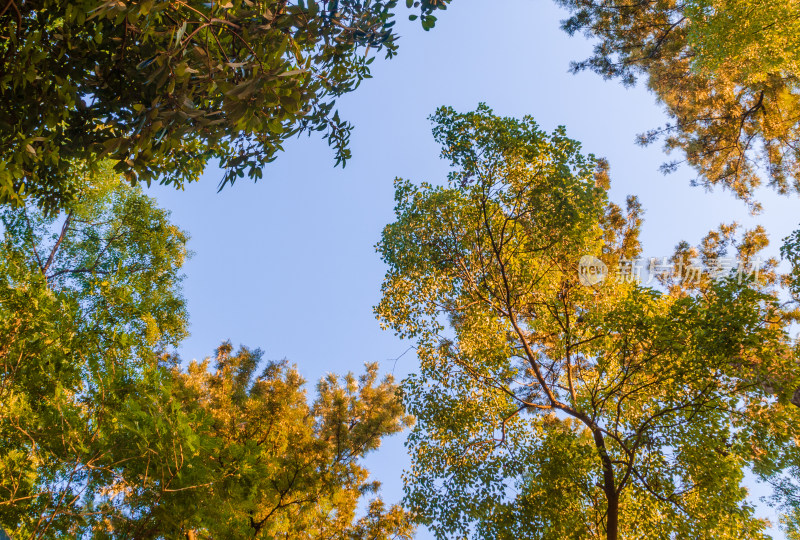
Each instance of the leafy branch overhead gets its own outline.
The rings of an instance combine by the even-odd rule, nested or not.
[[[698,174],[697,183],[728,188],[758,209],[753,193],[764,180],[781,193],[800,192],[800,122],[800,57],[797,44],[800,39],[800,9],[796,2],[739,0],[642,1],[556,0],[572,14],[562,25],[569,34],[582,33],[596,40],[592,57],[572,64],[574,71],[589,69],[607,78],[619,78],[625,85],[632,85],[641,75],[666,110],[671,122],[640,136],[639,143],[648,144],[663,138],[667,151],[680,150]],[[663,165],[662,170],[669,173],[681,163],[677,161]]]
[[[93,163],[104,157],[116,161],[115,170],[134,182],[156,181],[178,187],[197,178],[209,160],[218,159],[225,172],[221,187],[245,176],[261,178],[263,165],[275,159],[285,140],[294,135],[319,131],[336,152],[336,163],[344,165],[350,156],[348,145],[351,126],[335,112],[336,98],[355,89],[370,73],[369,65],[380,50],[389,58],[396,54],[398,37],[394,30],[397,0],[296,0],[204,2],[196,0],[147,0],[140,2],[85,0],[73,2],[7,0],[0,8],[0,203],[17,202],[30,194],[47,210],[62,208],[77,194],[71,173],[78,162]],[[436,10],[445,9],[450,0],[408,1],[426,29],[433,27]]]

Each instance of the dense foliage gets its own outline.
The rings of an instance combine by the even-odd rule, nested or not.
[[[777,484],[784,464],[798,460],[800,409],[791,403],[800,380],[795,344],[787,332],[798,314],[778,302],[774,261],[768,261],[757,278],[749,268],[766,241],[761,229],[738,234],[733,226],[711,232],[698,249],[680,243],[672,260],[649,287],[626,275],[619,264],[638,256],[639,203],[630,198],[627,212],[607,201],[608,175],[604,164],[581,154],[579,145],[560,128],[548,136],[530,119],[499,118],[483,107],[464,115],[443,107],[434,117],[434,134],[454,168],[445,187],[397,181],[397,221],[385,229],[379,249],[389,268],[377,314],[390,329],[417,340],[421,371],[404,382],[408,410],[418,418],[409,440],[413,463],[407,475],[407,501],[439,538],[764,538],[765,522],[755,517],[742,481],[748,466]],[[580,259],[592,256],[609,268],[609,278],[593,285],[580,282]],[[728,249],[735,250],[746,271],[742,278],[724,273],[710,278]],[[693,259],[702,276],[687,271]],[[797,492],[789,480],[784,495]],[[790,496],[781,499],[792,509]]]
[[[147,389],[143,382],[157,365],[162,352],[186,335],[186,314],[180,292],[180,268],[186,256],[186,235],[169,222],[168,215],[137,189],[124,187],[115,175],[105,174],[80,185],[81,202],[68,213],[47,218],[33,206],[2,209],[3,241],[0,245],[0,469],[0,525],[24,538],[62,537],[103,516],[107,509],[97,498],[124,461],[117,460],[114,437],[116,416],[127,401]]]
[[[398,36],[392,31],[398,0],[288,0],[211,2],[174,0],[121,1],[117,0],[84,0],[72,2],[8,0],[0,10],[0,203],[19,202],[22,196],[31,195],[46,209],[60,209],[77,194],[75,167],[95,163],[100,156],[115,160],[115,169],[131,181],[158,182],[179,186],[198,177],[209,160],[218,159],[225,172],[221,186],[245,175],[260,179],[263,165],[275,159],[286,139],[299,133],[321,131],[336,152],[337,164],[349,159],[348,139],[351,127],[334,109],[336,98],[356,88],[370,74],[369,66],[378,50],[394,55]],[[416,7],[423,27],[430,29],[437,18],[432,13],[447,6],[449,0],[407,1],[408,7]]]
[[[664,136],[666,150],[679,149],[698,174],[698,182],[707,186],[718,185],[729,188],[738,196],[757,206],[752,193],[764,178],[780,192],[800,192],[800,152],[797,141],[800,135],[800,91],[796,59],[800,30],[796,3],[791,2],[738,0],[650,1],[639,2],[580,0],[557,0],[572,13],[562,26],[571,34],[581,32],[597,40],[592,58],[572,64],[574,70],[591,69],[606,78],[618,78],[630,86],[642,75],[672,120],[669,124],[640,136],[640,143],[648,144]],[[663,171],[675,170],[678,160],[664,165]]]
[[[793,2],[784,2],[776,0],[764,0],[757,2],[750,0],[694,0],[686,4],[685,10],[691,21],[688,38],[691,46],[695,53],[695,65],[713,76],[717,70],[728,69],[735,66],[743,82],[756,83],[775,73],[800,75],[800,54],[797,47],[797,42],[800,35],[800,6]]]
[[[185,530],[190,523],[202,538],[267,538],[368,540],[410,538],[414,530],[408,515],[398,506],[387,508],[379,498],[364,502],[364,497],[377,491],[379,484],[371,480],[360,460],[379,447],[382,437],[398,432],[409,423],[390,377],[378,382],[376,365],[369,365],[359,379],[350,374],[340,379],[331,374],[317,384],[317,397],[309,403],[297,370],[285,362],[261,363],[261,351],[243,348],[235,354],[228,342],[218,349],[211,372],[208,360],[190,365],[187,372],[174,371],[174,393],[184,412],[202,420],[193,430],[197,437],[193,454],[180,463],[170,460],[177,481],[172,487],[172,502],[167,502],[157,478],[146,469],[126,479],[127,484],[150,492],[151,500],[143,517],[146,522],[153,516],[152,507],[160,506],[159,519],[153,521],[154,531]],[[138,435],[144,445],[153,440],[152,434],[143,429]],[[359,512],[359,504],[365,503],[366,513]],[[190,498],[180,491],[192,489]],[[174,516],[184,517],[182,524]]]
[[[609,201],[609,164],[588,154],[560,128],[545,134],[531,118],[500,118],[484,105],[467,114],[443,106],[434,115],[434,136],[453,169],[441,186],[396,180],[396,221],[385,228],[378,249],[388,267],[377,315],[384,326],[415,342],[421,368],[398,387],[369,363],[361,375],[325,376],[310,397],[297,368],[286,361],[265,361],[261,350],[223,342],[213,357],[183,365],[174,351],[188,330],[181,284],[188,238],[137,184],[159,182],[181,188],[216,160],[224,170],[219,189],[245,176],[258,180],[290,136],[320,132],[333,148],[337,165],[347,163],[351,126],[336,112],[336,101],[368,78],[375,55],[397,53],[399,0],[77,0],[0,0],[0,535],[18,538],[256,538],[382,540],[411,538],[418,521],[440,538],[533,539],[765,538],[768,527],[746,490],[748,473],[773,487],[770,499],[789,538],[800,539],[800,343],[793,333],[800,318],[800,230],[785,238],[780,252],[790,268],[782,274],[777,259],[760,260],[768,244],[766,230],[722,223],[696,246],[681,241],[670,259],[650,261],[648,282],[639,280],[641,208],[635,196],[623,208]],[[571,12],[563,29],[596,39],[593,56],[572,65],[632,85],[642,76],[672,120],[640,136],[642,145],[664,138],[667,151],[680,150],[705,187],[720,185],[758,209],[755,191],[764,179],[780,193],[800,193],[800,8],[795,0],[555,0]],[[406,508],[385,505],[363,462],[385,438],[410,426],[411,469],[405,472]],[[411,18],[429,30],[451,0],[405,0]]]
[[[212,370],[208,360],[182,370],[170,351],[186,333],[186,315],[180,288],[180,268],[186,256],[186,235],[169,221],[169,215],[137,188],[126,187],[112,172],[83,184],[70,212],[48,217],[31,205],[1,211],[4,235],[0,250],[0,528],[19,538],[254,538],[311,538],[368,539],[409,538],[413,528],[408,515],[398,507],[386,507],[380,499],[363,500],[379,488],[360,462],[382,439],[409,424],[391,378],[378,381],[376,366],[369,366],[362,377],[331,375],[319,383],[315,400],[308,401],[299,373],[285,362],[262,364],[260,351],[243,348],[234,355],[229,343],[219,347]]]

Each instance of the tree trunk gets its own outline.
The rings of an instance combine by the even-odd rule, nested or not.
[[[603,488],[607,502],[606,525],[606,536],[607,540],[618,540],[619,516],[619,495],[616,490],[613,467],[613,465],[606,449],[602,433],[599,428],[596,427],[592,430],[595,443],[600,456],[603,470]]]
[[[618,540],[619,500],[619,496],[615,491],[610,494],[606,492],[607,501],[608,505],[606,526],[607,532],[607,540]]]

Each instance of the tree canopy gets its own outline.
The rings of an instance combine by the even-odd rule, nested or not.
[[[572,13],[562,25],[571,34],[581,32],[597,40],[593,55],[588,59],[573,63],[573,71],[591,69],[606,78],[619,78],[625,85],[632,85],[642,75],[671,119],[668,124],[641,135],[638,142],[646,145],[663,137],[667,151],[680,150],[698,175],[697,182],[703,185],[726,187],[757,208],[753,193],[763,179],[781,193],[800,192],[800,154],[796,142],[800,136],[800,93],[796,60],[799,31],[796,5],[792,2],[737,0],[714,0],[639,2],[580,0],[557,0]],[[664,172],[673,171],[682,160],[676,160],[661,167]]]
[[[274,159],[287,138],[301,133],[322,132],[342,165],[350,157],[348,142],[351,126],[335,112],[336,98],[355,89],[370,74],[369,65],[380,50],[390,57],[396,53],[398,36],[392,31],[398,0],[289,0],[210,2],[191,0],[128,2],[117,0],[86,0],[71,2],[8,0],[0,10],[0,149],[0,203],[21,202],[21,197],[31,196],[48,211],[63,208],[77,193],[75,169],[94,165],[101,157],[115,161],[114,169],[133,182],[158,182],[179,186],[196,179],[210,159],[218,160],[225,171],[221,187],[244,176],[260,179],[263,166]],[[436,10],[445,9],[450,0],[406,1],[426,30],[434,26]]]
[[[0,250],[0,439],[0,527],[20,538],[336,538],[344,540],[409,538],[414,529],[409,515],[398,506],[388,506],[376,495],[379,485],[362,464],[363,457],[380,446],[381,439],[409,425],[392,378],[378,379],[377,367],[371,364],[360,377],[330,375],[318,383],[316,397],[308,400],[300,373],[286,362],[263,362],[261,351],[222,345],[214,358],[182,369],[173,349],[186,334],[187,316],[180,288],[187,237],[139,188],[120,183],[118,175],[104,168],[105,174],[80,178],[79,197],[68,212],[48,216],[32,204],[0,210],[4,235]]]
[[[797,461],[800,411],[791,401],[800,382],[795,343],[787,332],[797,313],[777,300],[775,261],[768,261],[760,274],[710,276],[727,249],[736,251],[746,270],[765,243],[763,230],[737,232],[734,226],[711,232],[698,249],[680,243],[668,266],[651,287],[638,282],[619,265],[639,255],[640,205],[631,198],[626,211],[607,201],[607,165],[581,153],[580,145],[559,129],[547,135],[530,119],[500,118],[483,106],[465,115],[443,107],[434,116],[434,133],[453,169],[446,187],[397,180],[397,220],[386,227],[378,250],[389,267],[377,313],[386,326],[416,341],[421,370],[403,383],[407,407],[418,420],[408,440],[413,464],[406,476],[407,503],[440,538],[764,538],[765,522],[755,516],[742,480],[748,467],[777,483],[784,464]],[[579,274],[581,257],[591,257],[611,270],[604,281],[583,284]],[[691,260],[702,269],[700,277],[688,271]],[[797,493],[789,482],[784,494]],[[792,512],[790,496],[782,498]]]
[[[711,2],[707,0],[696,0],[686,3],[685,10],[691,21],[688,38],[695,55],[694,64],[712,76],[719,70],[735,68],[743,82],[756,83],[775,73],[800,75],[800,55],[796,46],[800,31],[800,8],[795,3],[770,0],[755,2],[751,0],[727,0]]]
[[[109,173],[79,180],[81,201],[69,213],[46,217],[34,206],[0,209],[3,231],[0,255],[0,401],[0,525],[19,535],[35,538],[63,537],[84,526],[87,519],[102,519],[103,510],[95,517],[96,496],[119,465],[108,457],[114,446],[110,434],[118,412],[129,397],[145,390],[144,382],[162,354],[186,335],[187,316],[180,289],[181,267],[187,254],[185,233],[169,222],[167,211],[158,208],[141,191],[121,184],[117,175]]]
[[[383,437],[396,433],[409,424],[391,376],[378,382],[377,365],[368,365],[360,378],[350,374],[340,378],[331,374],[318,382],[316,399],[309,402],[299,372],[285,361],[264,363],[261,350],[240,349],[236,354],[228,342],[218,348],[212,370],[208,360],[191,363],[186,371],[175,370],[173,391],[186,413],[203,420],[192,429],[198,439],[195,454],[179,465],[168,454],[164,456],[171,466],[179,469],[170,502],[153,474],[145,468],[125,479],[127,484],[149,490],[153,501],[145,506],[144,522],[154,516],[153,507],[158,507],[162,521],[154,521],[154,530],[167,531],[174,522],[176,532],[193,527],[200,538],[292,538],[303,539],[332,538],[352,540],[411,538],[414,529],[410,516],[398,506],[386,507],[380,498],[365,499],[378,491],[380,484],[371,478],[361,462],[364,456],[378,448]],[[144,429],[137,436],[147,445],[153,436]],[[192,488],[190,499],[180,491]],[[359,504],[364,504],[365,512],[359,512]]]
[[[439,539],[766,539],[769,525],[747,491],[753,476],[772,487],[768,502],[777,509],[789,538],[800,539],[800,231],[785,238],[780,252],[790,269],[765,256],[767,230],[723,223],[695,245],[679,241],[671,257],[649,262],[643,283],[640,235],[643,208],[632,195],[623,206],[610,201],[609,163],[583,151],[562,126],[546,134],[531,117],[501,118],[485,105],[465,114],[443,106],[433,116],[433,133],[452,169],[441,185],[395,180],[395,221],[385,227],[377,249],[388,268],[376,314],[384,327],[415,341],[420,367],[399,386],[371,363],[359,374],[325,375],[310,393],[296,365],[265,359],[263,351],[223,341],[212,357],[184,364],[175,350],[188,334],[188,315],[181,287],[188,237],[141,187],[156,182],[182,189],[214,161],[223,168],[219,189],[243,178],[259,179],[290,137],[318,132],[334,150],[336,165],[346,165],[352,126],[336,111],[336,101],[368,79],[376,56],[397,54],[396,16],[403,11],[429,31],[447,0],[185,0],[0,0],[0,498],[0,539],[12,530],[15,538],[263,538],[359,540],[410,539],[421,522]],[[632,85],[642,77],[671,117],[668,124],[639,135],[641,145],[663,140],[667,151],[680,151],[704,187],[723,186],[757,210],[756,190],[764,180],[780,193],[800,193],[800,3],[775,0],[555,0],[571,12],[562,27],[596,39],[593,56],[572,65]],[[385,504],[364,462],[386,438],[409,428],[410,469],[404,472],[405,506]],[[668,173],[680,166],[680,158],[661,167]]]

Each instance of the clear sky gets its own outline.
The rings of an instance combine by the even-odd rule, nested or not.
[[[695,243],[710,229],[734,220],[744,225],[765,224],[776,252],[781,239],[797,227],[796,200],[763,193],[764,213],[754,217],[729,193],[688,186],[693,172],[686,167],[665,178],[657,168],[667,158],[658,145],[644,149],[635,145],[635,135],[663,123],[666,117],[643,85],[630,90],[591,73],[569,75],[568,62],[589,56],[591,45],[584,37],[569,38],[558,26],[566,14],[547,0],[455,0],[429,33],[400,17],[397,26],[402,37],[399,55],[390,61],[375,61],[372,78],[339,102],[339,111],[357,127],[351,138],[353,157],[345,169],[333,169],[333,152],[315,136],[292,140],[256,185],[245,179],[216,194],[221,172],[210,166],[201,181],[181,192],[158,186],[149,191],[173,212],[173,220],[191,234],[190,248],[195,254],[186,266],[185,293],[190,311],[192,336],[184,342],[180,353],[185,360],[207,357],[222,340],[262,348],[269,359],[288,358],[312,384],[327,372],[361,371],[364,362],[379,362],[383,370],[401,378],[417,367],[413,351],[394,362],[411,345],[381,330],[373,314],[385,269],[374,249],[384,225],[393,220],[393,178],[399,176],[416,181],[443,182],[448,169],[432,139],[428,117],[439,105],[450,105],[461,111],[473,110],[481,100],[505,116],[532,115],[546,131],[565,124],[569,136],[583,142],[585,151],[610,159],[613,200],[623,204],[627,194],[638,195],[646,211],[642,237],[645,257],[668,256],[682,238]],[[393,502],[402,498],[401,470],[408,462],[401,435],[390,439],[367,464],[383,485],[385,499]],[[423,530],[417,538],[430,538]]]

